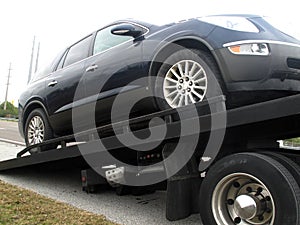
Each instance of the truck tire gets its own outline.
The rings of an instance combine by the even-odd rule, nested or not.
[[[264,154],[271,157],[280,163],[285,167],[288,169],[288,170],[293,176],[300,188],[300,166],[294,162],[294,161],[283,155],[278,153],[270,152],[263,152],[263,154]]]
[[[215,163],[209,170],[202,184],[200,191],[200,214],[204,225],[221,225],[248,224],[246,225],[259,224],[277,225],[288,224],[299,225],[300,205],[300,188],[293,176],[288,169],[276,160],[268,156],[256,153],[239,153],[224,158]]]

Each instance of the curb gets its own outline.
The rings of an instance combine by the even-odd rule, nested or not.
[[[18,122],[18,119],[12,118],[10,118],[0,117],[0,120],[3,121],[7,121]]]
[[[25,143],[11,140],[7,139],[0,138],[0,142],[5,142],[6,143],[13,144],[21,146],[25,146]]]

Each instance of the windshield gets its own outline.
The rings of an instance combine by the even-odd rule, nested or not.
[[[278,18],[266,16],[265,15],[264,19],[274,27],[284,33],[290,36],[299,40],[300,40],[300,29],[298,29],[300,26],[300,22],[298,21],[291,21],[287,18]]]

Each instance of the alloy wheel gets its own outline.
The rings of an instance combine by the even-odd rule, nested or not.
[[[180,107],[199,102],[203,100],[206,94],[207,90],[207,75],[204,69],[198,62],[191,60],[182,60],[173,65],[168,71],[164,78],[163,89],[163,93],[166,100],[170,107],[175,108]]]
[[[30,121],[28,125],[28,134],[27,132],[28,137],[28,141],[29,145],[37,144],[42,143],[44,139],[45,129],[44,123],[42,118],[39,116],[34,116]]]

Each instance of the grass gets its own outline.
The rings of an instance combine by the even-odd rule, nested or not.
[[[67,204],[58,202],[54,200],[44,197],[33,192],[0,181],[0,225],[14,225],[55,224],[64,224],[69,225],[74,224],[109,225],[116,225],[116,224],[107,220],[104,216],[93,214],[83,210],[80,210]]]

